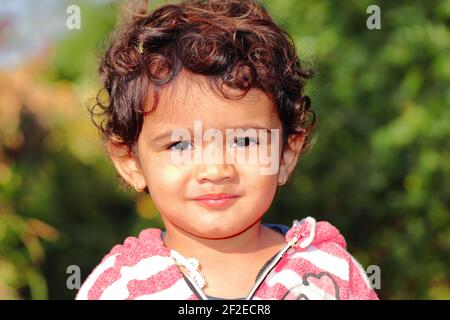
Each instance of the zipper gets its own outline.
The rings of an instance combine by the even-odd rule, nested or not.
[[[298,238],[294,238],[286,244],[282,249],[274,258],[271,262],[264,270],[260,275],[255,282],[254,286],[253,286],[245,300],[251,300],[256,291],[262,283],[267,276],[281,259],[288,250],[294,245]]]

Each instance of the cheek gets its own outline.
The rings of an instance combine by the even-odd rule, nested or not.
[[[169,214],[172,212],[176,213],[182,211],[186,193],[186,187],[189,176],[187,170],[170,165],[159,165],[148,170],[146,176],[147,185],[149,190],[150,196],[155,205],[158,209],[160,213]]]
[[[177,166],[173,164],[164,156],[154,156],[152,157],[148,157],[141,162],[141,165],[146,182],[150,192],[154,194],[157,197],[161,195],[176,194],[180,193],[180,188],[184,185],[189,173],[189,168],[186,166]]]
[[[277,188],[277,180],[276,176],[272,175],[262,175],[257,172],[257,174],[250,176],[246,176],[245,191],[245,202],[243,202],[242,212],[249,212],[248,217],[261,217],[270,207],[273,201]]]
[[[146,179],[148,182],[149,188],[157,190],[161,192],[168,193],[179,193],[179,188],[184,185],[188,175],[189,171],[185,168],[176,167],[172,165],[164,165],[162,164],[150,170]]]
[[[276,191],[278,184],[278,175],[267,175],[261,174],[260,168],[256,166],[250,166],[242,169],[241,168],[241,172],[245,172],[245,187],[247,192],[260,200],[264,199],[272,199]]]

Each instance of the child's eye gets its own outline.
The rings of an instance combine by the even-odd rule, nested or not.
[[[249,144],[254,144],[258,145],[259,143],[258,139],[257,138],[247,137],[235,137],[233,142],[233,146],[243,147],[247,147],[251,145]]]
[[[179,141],[172,144],[168,146],[168,149],[174,151],[182,151],[186,150],[190,148],[190,145],[192,148],[192,145],[190,141],[182,140],[184,141]]]

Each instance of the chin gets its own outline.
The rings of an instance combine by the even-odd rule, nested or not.
[[[237,235],[247,229],[247,227],[235,227],[237,226],[231,227],[233,226],[227,227],[222,225],[220,226],[215,227],[210,225],[210,226],[206,227],[206,226],[199,229],[198,232],[191,232],[198,237],[209,239],[223,239],[232,237]]]

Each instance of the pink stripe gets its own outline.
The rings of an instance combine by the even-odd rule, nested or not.
[[[141,260],[154,255],[169,256],[170,254],[169,250],[163,246],[163,243],[161,237],[161,230],[154,228],[144,230],[140,233],[139,238],[131,237],[126,238],[123,245],[115,246],[110,253],[119,253],[116,259],[115,266],[133,266]]]
[[[329,223],[325,221],[322,221],[317,223],[316,229],[316,233],[315,238],[312,244],[315,245],[318,243],[325,242],[333,242],[337,244],[343,248],[344,249],[346,249],[346,243],[345,239],[341,234],[338,229]]]
[[[254,296],[259,298],[265,300],[275,299],[280,300],[287,291],[286,287],[280,283],[276,283],[272,286],[269,287],[266,282],[263,282],[259,288],[258,289]]]
[[[109,268],[102,273],[96,280],[94,284],[91,288],[88,293],[88,300],[99,300],[104,290],[108,287],[118,279],[121,277],[119,269],[112,267],[113,268]]]
[[[132,280],[128,282],[127,286],[129,293],[127,300],[133,300],[140,296],[145,295],[149,295],[169,288],[175,284],[182,276],[176,265],[171,265],[171,266],[144,280]]]
[[[349,292],[349,299],[356,300],[377,300],[379,299],[374,289],[368,287],[364,278],[362,277],[368,277],[364,274],[361,274],[361,272],[355,263],[350,259],[350,284],[351,284]]]

